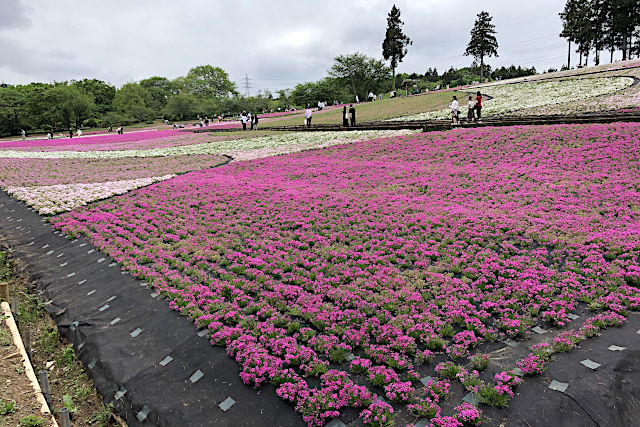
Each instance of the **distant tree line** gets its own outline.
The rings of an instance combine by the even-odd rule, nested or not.
[[[172,80],[157,76],[134,82],[127,83],[118,89],[106,82],[96,79],[86,79],[78,81],[47,83],[35,83],[13,86],[4,84],[0,89],[0,135],[16,135],[23,129],[30,131],[57,131],[85,127],[104,127],[151,121],[161,118],[180,121],[194,119],[197,115],[210,116],[249,109],[263,111],[288,102],[287,91],[281,91],[281,101],[276,101],[271,93],[267,92],[248,98],[240,97],[234,84],[223,69],[209,65],[193,67],[186,75]]]
[[[436,69],[430,68],[422,75],[416,73],[410,74],[403,73],[398,75],[399,85],[409,90],[409,92],[423,92],[426,90],[434,90],[442,88],[464,86],[482,81],[481,72],[481,67],[475,62],[471,67],[467,67],[456,69],[452,67],[440,75]],[[503,67],[493,70],[489,65],[485,64],[483,68],[485,76],[493,80],[502,80],[533,75],[537,73],[535,67],[530,68],[512,65],[508,67]]]
[[[576,48],[576,52],[580,54],[580,65],[587,65],[590,52],[595,52],[595,65],[600,64],[600,53],[609,50],[611,63],[615,51],[621,51],[623,60],[630,59],[634,56],[640,57],[640,2],[636,0],[568,0],[564,9],[560,14],[563,25],[563,29],[560,36],[567,39],[569,43],[569,50],[567,67],[571,69],[571,55],[572,43]]]

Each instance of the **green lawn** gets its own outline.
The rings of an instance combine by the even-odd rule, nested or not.
[[[359,123],[370,121],[384,120],[447,108],[451,101],[453,95],[456,95],[461,105],[465,105],[465,100],[466,92],[455,92],[442,92],[434,93],[418,96],[390,99],[386,99],[379,101],[356,105],[356,116]],[[331,124],[342,123],[342,109],[317,112],[314,111],[312,124]],[[264,122],[263,127],[278,126],[285,126],[302,125],[304,120],[304,112],[302,109],[297,116],[274,121]]]

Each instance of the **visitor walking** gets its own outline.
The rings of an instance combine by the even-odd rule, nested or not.
[[[343,127],[348,127],[349,125],[349,117],[346,105],[343,108],[343,114],[342,112],[343,122]]]
[[[257,131],[258,129],[258,125],[259,119],[258,114],[255,114],[253,117],[253,129]]]
[[[247,127],[247,115],[246,111],[243,110],[241,114],[241,121],[243,129],[243,131],[246,131]]]
[[[78,137],[82,136],[82,130],[80,129],[77,130],[77,135]]]
[[[482,96],[480,91],[477,91],[476,102],[475,108],[476,112],[477,121],[481,121],[482,101]]]
[[[108,130],[109,133],[113,132],[112,125],[109,125]]]
[[[305,111],[305,123],[307,127],[309,127],[311,126],[312,116],[312,111],[309,105],[307,105],[307,107]]]
[[[475,106],[475,102],[472,97],[473,96],[469,96],[468,108],[468,112],[467,119],[469,122],[473,122],[475,118],[474,114]]]
[[[356,110],[352,103],[349,110],[350,122],[351,127],[355,127],[356,125]]]
[[[47,139],[53,139],[53,134],[50,130],[47,134]]]
[[[73,133],[72,129],[69,129],[69,138],[72,139],[73,137]]]
[[[26,140],[26,133],[24,129],[21,129],[21,134],[22,140]]]
[[[456,96],[453,96],[451,105],[450,105],[452,120],[453,124],[457,124],[459,119],[459,103]]]

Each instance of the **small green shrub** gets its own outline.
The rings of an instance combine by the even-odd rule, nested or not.
[[[444,348],[445,344],[445,341],[439,337],[433,337],[428,340],[428,341],[426,345],[429,350],[434,351],[440,351]]]
[[[0,397],[0,415],[7,415],[15,413],[17,409],[17,405],[15,401],[11,401],[2,399]]]
[[[53,328],[53,329],[42,330],[41,342],[42,350],[47,354],[53,354],[57,348],[59,340],[58,333],[57,329]]]
[[[446,361],[441,363],[436,366],[436,371],[441,378],[448,379],[455,379],[457,375],[460,371],[460,367],[454,363],[450,361]]]
[[[63,402],[64,406],[68,411],[71,415],[77,413],[77,408],[74,403],[71,395],[67,394],[63,395]]]
[[[473,368],[474,369],[478,371],[482,371],[487,368],[488,365],[490,360],[489,355],[485,354],[478,353],[470,357],[469,360],[471,361]]]
[[[493,386],[489,385],[481,388],[477,396],[480,402],[488,406],[503,407],[507,406],[510,399],[508,395],[504,394],[500,394]]]
[[[108,406],[103,404],[101,404],[100,408],[89,417],[86,421],[89,424],[96,424],[102,426],[106,425],[112,415],[113,411],[113,405],[111,402]]]
[[[346,350],[342,348],[333,348],[329,350],[329,356],[332,361],[337,363],[341,363],[345,360],[346,360],[348,354],[347,350]]]
[[[46,420],[43,419],[37,416],[31,415],[23,417],[19,420],[19,426],[22,427],[42,427],[46,425]]]
[[[66,346],[56,354],[56,363],[60,366],[67,366],[73,363],[75,355],[74,353],[73,346],[70,344]]]

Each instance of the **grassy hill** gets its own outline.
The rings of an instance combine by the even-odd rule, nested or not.
[[[408,97],[389,99],[374,102],[358,104],[356,106],[358,122],[375,121],[439,110],[445,108],[450,104],[452,96],[456,95],[463,105],[466,92],[452,92],[440,92]],[[314,110],[313,120],[313,124],[329,124],[342,123],[342,108],[316,112]],[[304,119],[303,116],[304,112],[300,111],[296,116],[284,118],[285,119],[270,121],[265,121],[262,127],[278,126],[290,126],[303,124]]]

